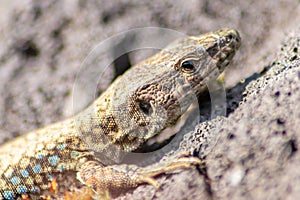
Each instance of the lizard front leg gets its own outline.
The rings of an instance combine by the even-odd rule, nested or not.
[[[78,172],[77,177],[81,182],[90,187],[97,192],[101,192],[106,190],[122,188],[128,188],[135,187],[140,184],[145,183],[151,184],[156,188],[158,188],[158,183],[152,178],[147,176],[143,176],[138,174],[134,175],[130,175],[125,172],[118,171],[109,166],[104,166],[100,163],[95,161],[89,161],[82,165],[82,169]]]
[[[177,170],[189,168],[193,166],[198,165],[202,163],[200,159],[193,157],[184,157],[172,162],[167,164],[163,164],[156,166],[154,170],[149,170],[151,166],[144,169],[143,168],[138,172],[131,174],[122,171],[118,171],[110,166],[103,166],[102,164],[95,161],[89,161],[82,165],[81,170],[78,172],[77,177],[81,182],[94,190],[98,194],[102,197],[109,199],[109,191],[112,190],[131,188],[136,187],[142,184],[148,184],[153,185],[155,189],[159,189],[159,185],[155,178],[159,175]]]

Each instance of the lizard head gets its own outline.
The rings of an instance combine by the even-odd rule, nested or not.
[[[192,36],[188,38],[187,39],[187,40],[191,40],[192,43],[198,44],[203,46],[206,50],[210,57],[216,61],[216,65],[220,71],[221,72],[222,72],[232,59],[235,54],[236,50],[240,47],[241,41],[241,39],[239,33],[234,29],[222,29],[217,31],[213,32],[206,33],[199,36]]]
[[[139,148],[147,141],[155,136],[160,134],[169,127],[177,123],[179,119],[200,94],[207,90],[206,83],[209,79],[217,77],[229,63],[240,46],[241,40],[238,31],[231,29],[225,29],[196,36],[186,37],[175,41],[155,55],[133,67],[118,78],[100,98],[99,104],[106,105],[104,109],[106,114],[100,114],[101,121],[106,122],[100,126],[106,128],[110,143],[126,151],[133,151]],[[107,127],[111,127],[108,131]]]

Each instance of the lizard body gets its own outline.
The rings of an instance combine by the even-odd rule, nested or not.
[[[205,80],[218,69],[220,73],[233,57],[240,44],[240,37],[237,31],[230,29],[225,29],[196,36],[187,37],[177,40],[158,53],[133,67],[115,80],[108,89],[85,110],[73,117],[26,134],[1,146],[0,151],[0,199],[28,198],[43,195],[47,190],[55,193],[63,188],[58,182],[58,190],[56,184],[57,180],[86,186],[99,193],[113,189],[133,187],[146,182],[158,186],[153,177],[160,174],[174,169],[187,167],[198,163],[196,159],[186,159],[180,164],[171,165],[152,172],[139,174],[135,173],[128,175],[127,173],[118,171],[110,167],[121,160],[124,152],[131,152],[136,150],[149,139],[175,123],[180,116],[187,110],[191,103],[192,95],[198,95],[206,90]],[[66,175],[66,179],[62,178]]]

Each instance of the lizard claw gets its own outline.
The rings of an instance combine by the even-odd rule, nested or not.
[[[159,184],[154,178],[147,176],[138,176],[137,178],[137,182],[142,183],[147,183],[151,185],[157,190],[159,189]]]

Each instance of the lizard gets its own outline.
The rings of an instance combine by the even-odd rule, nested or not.
[[[189,107],[191,103],[192,95],[198,96],[207,90],[206,82],[211,75],[221,73],[233,58],[241,43],[241,39],[237,30],[227,28],[194,36],[179,38],[156,54],[132,67],[119,77],[89,106],[81,112],[70,118],[30,132],[4,144],[0,148],[0,199],[23,199],[40,198],[49,199],[52,194],[57,194],[63,186],[73,183],[103,197],[109,198],[109,191],[125,188],[134,188],[141,184],[151,184],[156,188],[160,187],[155,179],[159,175],[179,169],[187,168],[200,164],[201,160],[193,156],[179,158],[174,162],[160,166],[154,170],[144,170],[128,173],[117,169],[118,163],[127,152],[134,152],[151,138],[162,133],[166,128],[175,124],[180,117]],[[58,178],[64,176],[68,178]]]

